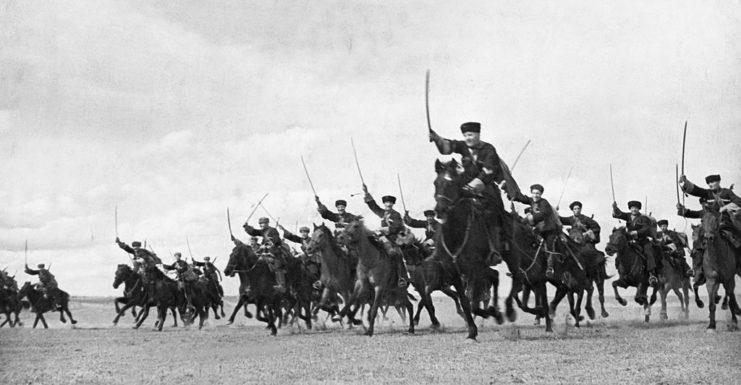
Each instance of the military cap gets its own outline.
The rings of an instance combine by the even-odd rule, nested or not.
[[[705,179],[706,183],[709,184],[713,182],[720,182],[721,180],[721,179],[720,175],[714,174],[716,175],[708,175]]]
[[[340,200],[336,200],[335,205],[336,206],[341,206],[339,205],[346,206],[347,206],[347,204],[346,200],[338,199]]]
[[[435,211],[433,210],[426,210],[422,213],[426,216],[435,216]]]
[[[462,124],[460,128],[462,133],[471,132],[480,133],[481,127],[480,123],[476,122],[467,122]]]
[[[45,266],[45,264],[41,263],[37,265],[38,268],[43,269]]]
[[[396,198],[393,196],[387,195],[382,197],[382,202],[384,203],[389,202],[393,204],[397,203],[396,202]]]
[[[658,226],[660,226],[664,225],[668,226],[668,220],[664,219],[662,219],[657,222]]]
[[[299,228],[299,232],[310,232],[310,231],[309,227],[305,226],[303,226]]]
[[[628,208],[636,207],[640,210],[642,207],[642,205],[640,201],[637,201],[633,200],[628,202]]]
[[[544,189],[542,185],[538,184],[534,184],[530,186],[530,190],[537,190],[541,192],[541,194],[543,193]]]
[[[258,221],[258,223],[269,223],[269,219],[266,217],[260,217]]]
[[[570,209],[573,210],[575,206],[582,208],[582,203],[579,201],[573,201],[569,206]]]
[[[137,241],[133,241],[135,242],[132,242],[132,247],[140,247],[142,246],[141,242]]]
[[[204,259],[204,261],[210,261],[210,257],[209,256],[205,256]]]
[[[175,252],[174,255],[176,257],[180,257],[182,256],[180,252]]]

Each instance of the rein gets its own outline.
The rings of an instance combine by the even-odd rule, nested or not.
[[[466,229],[463,242],[455,253],[451,252],[445,240],[445,235],[441,230],[441,243],[444,249],[451,257],[455,261],[466,245],[468,241],[473,220],[474,213],[472,208],[468,216]],[[446,199],[450,200],[449,198],[445,197]],[[455,204],[456,202],[452,202]]]

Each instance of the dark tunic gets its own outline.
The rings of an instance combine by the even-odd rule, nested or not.
[[[541,234],[550,234],[554,232],[560,232],[561,228],[561,224],[558,219],[558,217],[547,200],[542,198],[537,203],[531,198],[520,193],[515,196],[514,200],[521,203],[530,205],[534,225]]]
[[[409,226],[413,228],[425,228],[425,240],[433,239],[439,228],[441,224],[436,220],[430,223],[426,220],[419,220],[411,218],[405,218],[405,223]]]
[[[718,205],[723,206],[729,203],[734,203],[739,206],[741,206],[741,198],[736,195],[733,191],[727,188],[721,188],[716,191],[702,188],[688,181],[686,181],[683,187],[684,191],[691,195],[703,198],[709,201],[715,201],[719,200],[721,202],[716,202]]]
[[[571,226],[573,228],[577,228],[584,232],[591,230],[594,234],[596,239],[592,242],[596,244],[600,242],[600,234],[601,228],[598,223],[591,218],[582,214],[577,215],[573,215],[569,217],[558,217],[563,225]]]
[[[250,226],[245,227],[245,232],[251,236],[261,236],[263,246],[269,239],[274,247],[278,247],[281,243],[281,238],[279,233],[277,229],[273,227],[268,226],[263,230],[254,228]]]
[[[358,219],[358,216],[347,212],[341,214],[330,211],[325,205],[321,204],[318,206],[318,210],[322,218],[326,219],[335,223],[335,230],[340,231],[346,227],[350,223]]]
[[[365,199],[366,202],[370,210],[381,219],[381,226],[388,229],[381,229],[393,243],[398,235],[404,228],[404,223],[401,214],[395,210],[386,210],[379,207],[373,198],[368,194]]]
[[[49,270],[43,269],[37,270],[26,267],[25,273],[31,275],[39,275],[39,280],[43,286],[47,289],[57,289],[58,287],[56,280],[53,274],[48,271]]]
[[[290,231],[286,230],[284,232],[284,238],[292,242],[300,244],[301,249],[306,255],[306,249],[311,239],[310,237],[302,238],[302,237],[292,233]]]
[[[163,262],[155,254],[143,248],[136,250],[131,247],[124,242],[120,242],[119,247],[128,253],[133,255],[135,259],[139,259],[143,261],[143,263],[146,268],[155,268],[157,264],[161,264]]]

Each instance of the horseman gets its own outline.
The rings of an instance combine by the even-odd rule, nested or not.
[[[476,122],[468,122],[462,124],[460,128],[464,138],[463,141],[454,140],[443,138],[434,131],[430,131],[429,138],[435,144],[439,152],[444,155],[456,153],[461,155],[464,169],[464,189],[476,196],[485,213],[487,231],[489,235],[490,253],[490,265],[496,265],[502,261],[502,252],[509,251],[509,243],[502,242],[502,238],[507,239],[507,226],[503,226],[505,213],[498,182],[504,181],[509,194],[513,196],[517,194],[519,190],[507,167],[500,159],[494,146],[480,139],[481,124]]]
[[[721,222],[720,224],[721,234],[727,239],[737,248],[741,247],[741,199],[730,188],[721,188],[720,183],[721,179],[720,175],[709,175],[705,179],[709,189],[701,188],[686,179],[685,175],[682,175],[679,182],[680,186],[685,193],[699,197],[704,198],[710,203],[717,205],[721,213]]]
[[[260,228],[256,229],[252,227],[246,222],[243,226],[246,233],[254,237],[257,236],[262,236],[262,243],[255,252],[262,258],[268,262],[275,274],[276,284],[273,288],[282,293],[286,291],[285,274],[285,268],[284,254],[281,249],[282,242],[279,233],[277,229],[269,225],[269,219],[265,217],[260,217],[258,223]]]
[[[177,275],[178,283],[178,287],[184,294],[189,306],[191,305],[191,296],[190,294],[191,286],[197,279],[197,275],[189,264],[183,260],[180,252],[176,252],[174,255],[175,261],[172,265],[163,264],[162,266],[165,270],[170,271],[175,270]]]
[[[141,280],[145,286],[147,294],[151,297],[153,293],[157,269],[156,264],[162,264],[162,261],[152,252],[141,247],[141,242],[135,240],[130,246],[123,242],[117,237],[116,242],[120,248],[133,256],[134,271],[140,275],[142,279]]]
[[[631,243],[637,244],[646,263],[646,268],[649,274],[649,284],[655,285],[659,282],[656,276],[656,262],[653,244],[651,240],[652,232],[656,230],[650,218],[640,213],[642,206],[641,201],[629,201],[628,206],[630,213],[622,212],[618,207],[617,203],[613,201],[613,217],[626,221],[626,227],[631,238]]]
[[[542,197],[544,189],[542,185],[538,184],[533,184],[530,188],[532,197],[528,197],[520,193],[514,196],[512,200],[529,205],[531,210],[526,216],[528,224],[535,227],[536,232],[543,238],[543,243],[546,253],[548,254],[546,275],[549,279],[554,277],[554,254],[560,254],[556,250],[556,243],[561,233],[562,226],[556,213],[553,209],[548,201]]]
[[[431,253],[435,247],[434,239],[436,234],[439,230],[441,224],[435,217],[436,215],[434,210],[425,210],[423,213],[425,217],[425,220],[420,220],[410,217],[408,211],[405,213],[404,222],[407,226],[414,228],[421,228],[425,229],[425,238],[422,245]]]
[[[693,260],[694,282],[700,282],[703,273],[702,266],[704,246],[702,241],[694,241],[691,252],[691,256]],[[678,215],[686,218],[695,219],[702,219],[706,212],[714,209],[716,207],[704,198],[700,198],[700,203],[702,206],[702,210],[692,210],[685,208],[681,203],[677,203]]]
[[[39,275],[39,282],[37,285],[37,290],[43,293],[45,299],[49,299],[52,305],[52,309],[56,309],[58,285],[54,275],[50,271],[46,269],[43,263],[37,265],[38,270],[30,269],[26,263],[25,268],[25,273],[31,275]]]
[[[408,275],[401,251],[396,242],[398,237],[402,234],[405,229],[402,217],[400,213],[392,208],[397,200],[394,196],[387,195],[382,197],[382,201],[384,208],[379,207],[368,191],[367,186],[363,184],[364,199],[370,210],[381,219],[381,227],[376,233],[379,242],[381,242],[387,254],[395,260],[399,277],[398,284],[399,287],[407,287],[408,283]]]
[[[337,210],[337,213],[331,211],[323,204],[321,202],[318,196],[316,197],[317,209],[322,218],[326,219],[335,223],[335,235],[346,227],[350,223],[359,219],[359,217],[346,211],[347,203],[345,200],[340,199],[335,201],[335,206]]]
[[[687,277],[691,277],[694,275],[693,271],[685,261],[685,249],[687,246],[686,236],[681,235],[675,231],[668,229],[668,220],[662,219],[657,222],[660,229],[657,235],[657,241],[664,254],[668,256],[672,264],[675,265],[683,271]]]
[[[585,215],[581,214],[582,208],[582,203],[578,201],[574,201],[568,206],[572,211],[573,215],[569,217],[558,217],[564,226],[570,226],[572,230],[576,229],[581,233],[584,244],[590,245],[593,249],[600,241],[600,233],[601,229],[599,224],[591,218]]]
[[[309,227],[303,226],[299,228],[299,235],[297,235],[284,228],[282,225],[277,225],[278,228],[283,231],[283,238],[289,241],[299,244],[302,252],[300,258],[317,264],[321,264],[317,256],[311,255],[307,252],[307,248],[309,243],[311,239],[309,235],[310,231]]]
[[[222,280],[221,273],[217,267],[212,263],[209,256],[205,256],[203,262],[193,260],[193,265],[199,267],[203,267],[203,275],[214,284],[220,296],[222,298],[224,294],[222,286],[219,282]]]

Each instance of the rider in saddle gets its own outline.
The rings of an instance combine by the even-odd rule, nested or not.
[[[281,244],[281,240],[279,232],[273,227],[269,226],[269,219],[265,217],[258,219],[259,229],[252,228],[247,222],[242,226],[248,235],[262,237],[262,243],[256,253],[262,258],[266,259],[275,273],[276,284],[273,288],[282,293],[286,291],[284,263],[284,255],[280,248]]]
[[[702,219],[706,212],[707,211],[717,209],[715,205],[704,198],[700,198],[699,201],[702,206],[702,210],[691,210],[686,208],[681,204],[677,204],[678,213],[677,214],[686,218],[695,219]],[[698,282],[702,279],[703,273],[702,266],[704,246],[702,241],[693,242],[693,247],[691,251],[691,256],[693,260],[694,282]]]
[[[57,303],[57,296],[58,286],[55,277],[50,271],[46,269],[44,264],[37,264],[38,270],[30,269],[26,263],[25,268],[25,273],[31,275],[39,275],[39,282],[36,286],[37,290],[43,293],[44,298],[49,299],[53,307],[55,307]]]
[[[193,265],[197,267],[203,267],[203,275],[212,282],[214,283],[220,296],[223,297],[223,289],[219,282],[221,281],[221,273],[217,267],[212,263],[209,256],[205,256],[203,262],[193,260]]]
[[[404,223],[408,226],[414,228],[425,228],[425,238],[423,242],[423,246],[429,254],[435,250],[435,234],[439,231],[440,223],[435,217],[436,215],[434,210],[425,210],[423,213],[425,217],[425,220],[418,220],[410,217],[408,211],[405,212]]]
[[[657,240],[663,253],[668,256],[671,263],[684,272],[687,277],[692,277],[694,273],[685,260],[685,247],[687,247],[687,243],[685,238],[675,231],[668,229],[668,220],[662,219],[657,222],[660,229],[657,235]]]
[[[337,213],[331,211],[323,204],[321,202],[317,195],[315,199],[318,206],[316,210],[320,213],[321,217],[335,223],[335,236],[341,231],[350,223],[359,219],[359,217],[346,211],[347,203],[344,199],[336,200],[335,205]]]
[[[190,265],[186,261],[182,260],[181,252],[174,253],[175,262],[171,265],[163,264],[162,266],[165,270],[170,271],[175,270],[177,275],[178,283],[178,287],[184,294],[188,304],[191,305],[190,286],[197,280],[197,276]]]
[[[401,250],[396,243],[397,239],[405,229],[402,217],[400,213],[392,208],[397,200],[394,196],[383,196],[382,201],[384,208],[380,208],[369,193],[366,185],[363,185],[363,191],[365,194],[365,201],[371,211],[381,219],[381,227],[376,233],[378,241],[382,243],[386,252],[397,263],[397,272],[399,276],[398,287],[407,287],[408,283],[408,274]]]
[[[626,228],[630,237],[630,242],[638,245],[646,262],[646,268],[649,274],[649,284],[654,285],[658,283],[656,275],[656,262],[653,243],[651,239],[652,232],[655,228],[650,218],[640,213],[642,206],[641,201],[629,201],[628,206],[630,213],[622,212],[618,207],[617,203],[613,201],[613,217],[619,219],[626,221]]]
[[[730,188],[722,188],[720,185],[721,177],[718,175],[709,175],[705,179],[709,189],[704,189],[694,184],[688,180],[682,175],[679,182],[682,190],[691,195],[704,198],[710,203],[717,205],[721,213],[720,231],[722,236],[728,240],[737,248],[741,248],[741,199]]]
[[[569,217],[558,217],[564,226],[569,226],[573,229],[577,229],[581,232],[585,244],[590,245],[593,249],[600,241],[600,233],[601,229],[598,223],[588,216],[581,214],[582,208],[582,203],[578,201],[574,201],[569,206],[573,213],[573,215]]]
[[[507,167],[500,159],[494,146],[480,139],[481,124],[477,122],[466,122],[460,127],[464,140],[460,141],[443,138],[434,131],[430,131],[429,137],[430,141],[434,142],[439,152],[444,155],[454,153],[461,154],[466,184],[464,189],[477,197],[479,203],[483,206],[491,251],[488,265],[496,265],[502,261],[502,253],[508,252],[510,244],[501,241],[506,238],[507,226],[503,226],[505,211],[498,182],[505,181],[507,192],[511,195],[516,195],[519,190]]]
[[[117,237],[116,242],[119,246],[122,249],[128,253],[133,255],[134,272],[139,274],[149,296],[153,296],[153,291],[155,276],[157,269],[156,265],[163,262],[152,252],[141,247],[141,242],[135,240],[130,246],[123,242]],[[138,284],[132,289],[132,293],[138,288]]]
[[[519,192],[511,200],[530,205],[531,211],[526,215],[526,219],[529,225],[534,226],[536,231],[543,239],[543,243],[546,253],[548,254],[546,275],[549,279],[554,277],[554,254],[564,254],[556,251],[556,243],[561,233],[562,226],[556,213],[546,199],[542,198],[542,194],[544,190],[543,186],[539,184],[533,184],[530,188],[532,197],[528,197]]]
[[[297,235],[284,228],[282,225],[278,225],[278,228],[283,231],[283,237],[287,240],[299,244],[301,248],[301,253],[298,257],[303,261],[313,263],[317,265],[322,265],[318,255],[314,254],[309,254],[307,251],[308,245],[311,240],[310,235],[310,228],[305,226],[299,228],[299,235]],[[318,280],[312,284],[318,290],[321,286],[321,281]]]

